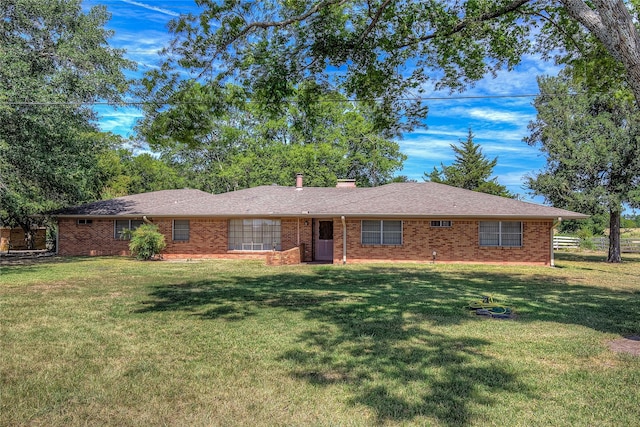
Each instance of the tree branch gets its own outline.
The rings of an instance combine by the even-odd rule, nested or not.
[[[499,17],[516,10],[532,0],[514,0],[509,4],[502,8],[495,11],[485,13],[471,19],[465,19],[458,22],[454,27],[447,31],[441,32],[437,31],[434,33],[426,35],[422,37],[410,40],[401,45],[397,46],[398,49],[402,49],[419,43],[439,37],[447,37],[457,33],[463,30],[471,24],[474,23],[487,21]]]
[[[244,27],[241,32],[232,38],[227,45],[249,33],[255,28],[268,29],[266,28],[285,27],[294,23],[303,21],[316,13],[323,8],[336,4],[343,4],[348,0],[325,0],[318,3],[307,11],[297,16],[280,21],[253,22]]]
[[[540,12],[535,12],[531,15],[536,16],[545,21],[546,21],[553,27],[561,34],[565,36],[576,49],[582,54],[584,54],[584,51],[581,46],[579,46],[575,39],[556,22],[548,16],[547,16]]]
[[[391,2],[391,0],[385,0],[383,4],[379,8],[376,13],[373,17],[369,25],[362,34],[358,40],[358,44],[361,44],[368,35],[373,29],[376,25],[385,9]]]

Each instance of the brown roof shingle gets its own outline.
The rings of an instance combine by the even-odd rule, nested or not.
[[[110,200],[96,202],[55,212],[56,216],[134,216],[138,215],[184,217],[194,216],[227,217],[274,217],[300,216],[319,217],[344,216],[374,217],[491,218],[551,218],[580,219],[588,216],[575,212],[471,191],[432,182],[418,183],[396,183],[370,188],[330,188],[308,187],[301,188],[277,186],[263,186],[216,195],[196,190],[167,190],[122,197]]]

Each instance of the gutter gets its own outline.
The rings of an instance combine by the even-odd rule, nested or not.
[[[344,214],[341,218],[343,231],[343,256],[342,261],[343,265],[346,264],[346,260],[347,242],[347,233],[345,217]]]
[[[554,234],[554,230],[562,221],[562,217],[559,217],[553,221],[552,226],[550,230],[550,265],[551,267],[555,267],[554,254],[554,244],[553,240]]]

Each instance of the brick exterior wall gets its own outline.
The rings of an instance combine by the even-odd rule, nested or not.
[[[304,252],[304,244],[300,247],[295,247],[295,248],[283,251],[275,251],[267,252],[266,257],[266,264],[271,266],[294,265],[302,263],[302,255]]]
[[[361,245],[361,219],[346,219],[347,243],[346,255],[347,263],[356,263],[378,261],[433,262],[433,251],[437,253],[435,262],[458,263],[479,263],[551,265],[551,220],[523,221],[523,243],[521,247],[488,247],[479,245],[479,220],[454,220],[451,227],[430,227],[430,219],[403,220],[403,245]],[[343,230],[340,218],[334,218],[334,263],[342,263],[343,253]]]
[[[475,220],[454,220],[452,227],[432,228],[429,219],[411,219],[403,221],[403,245],[361,245],[361,219],[346,218],[347,244],[346,263],[385,261],[432,262],[432,252],[437,251],[436,262],[461,263],[509,263],[543,265],[550,265],[550,257],[552,220],[523,221],[523,247],[480,247],[479,242],[479,222]],[[189,241],[175,243],[172,239],[172,219],[153,219],[165,237],[167,246],[163,253],[164,258],[234,258],[265,259],[268,252],[228,251],[228,219],[190,218]],[[81,225],[74,219],[59,219],[58,251],[60,255],[129,255],[128,242],[114,237],[114,221],[110,219],[93,219],[92,224]],[[282,218],[281,223],[281,248],[284,252],[301,246],[301,262],[313,261],[312,218]],[[334,220],[334,246],[333,263],[342,263],[343,253],[343,233],[341,220],[338,216]]]
[[[228,251],[228,219],[190,218],[174,218],[178,219],[189,219],[189,241],[172,241],[172,234],[173,219],[157,218],[152,221],[164,236],[167,245],[162,254],[164,258],[225,258],[264,259],[266,254],[273,251]],[[114,219],[93,219],[91,224],[78,224],[76,219],[60,218],[58,222],[59,231],[58,244],[58,254],[65,256],[98,256],[129,255],[128,245],[129,241],[115,238]],[[284,251],[300,246],[304,247],[303,262],[312,260],[311,247],[312,228],[310,219],[305,226],[305,220],[296,218],[290,219],[281,219],[281,246]]]

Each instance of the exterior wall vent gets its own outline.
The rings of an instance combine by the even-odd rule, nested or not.
[[[337,181],[336,188],[356,188],[356,180],[354,179],[338,179]]]

